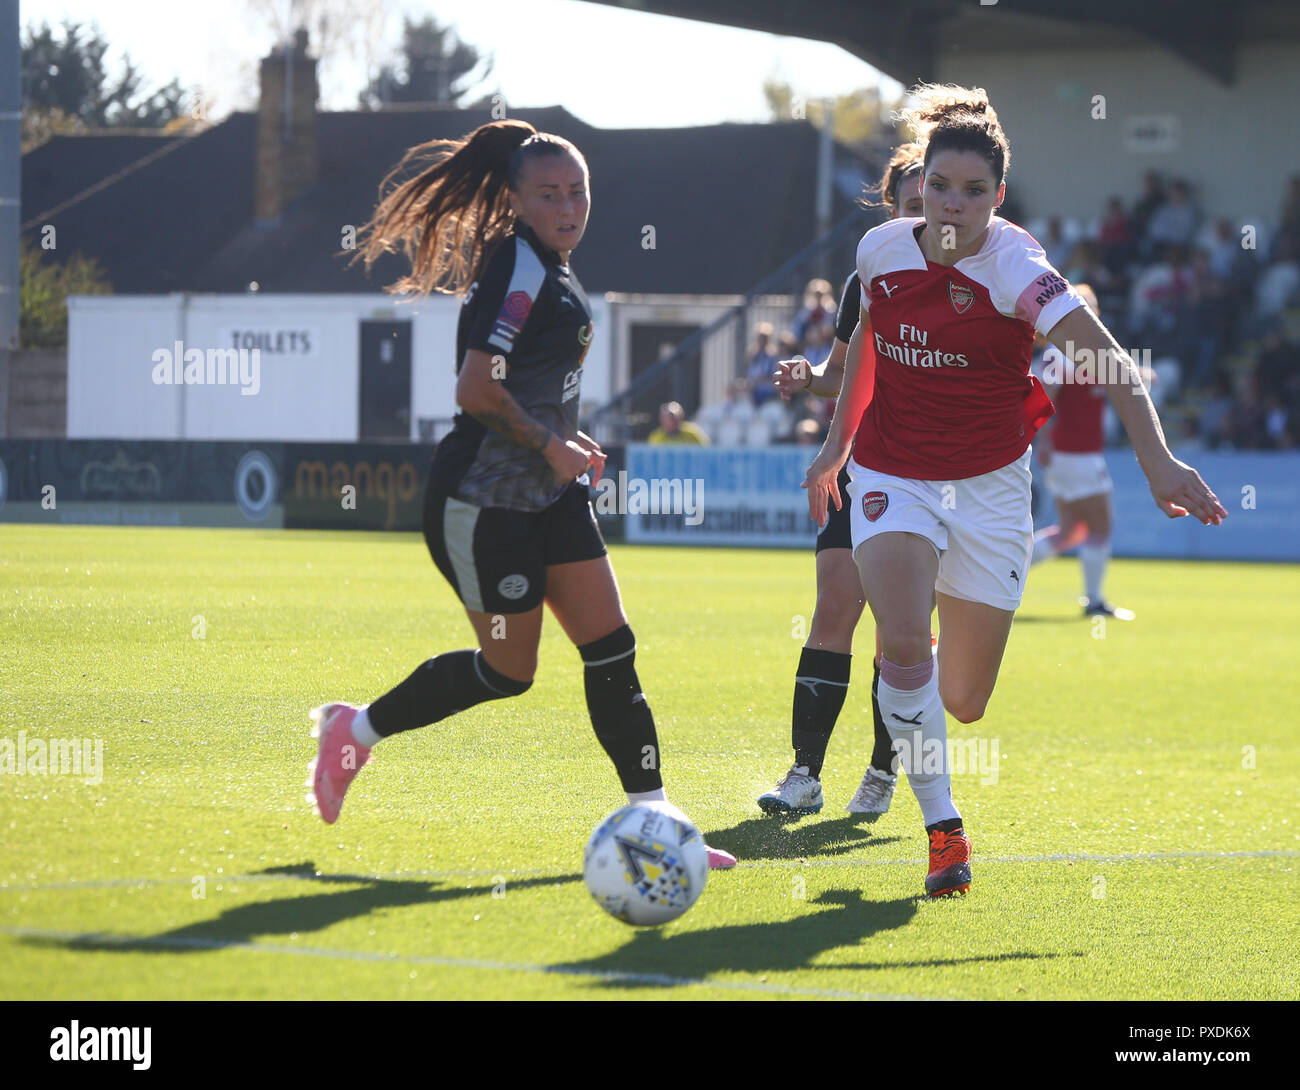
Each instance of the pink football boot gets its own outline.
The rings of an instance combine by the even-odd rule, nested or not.
[[[371,750],[355,741],[350,727],[358,709],[347,704],[329,704],[314,709],[308,714],[314,723],[311,734],[319,739],[318,756],[310,763],[308,784],[313,790],[308,798],[324,821],[331,824],[337,820],[346,791],[358,772],[369,760]]]
[[[738,861],[736,857],[725,851],[711,847],[706,845],[710,869],[728,869],[736,866]]]

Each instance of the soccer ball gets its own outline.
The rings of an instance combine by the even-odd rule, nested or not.
[[[602,820],[589,839],[584,852],[583,867],[586,886],[597,903],[616,919],[633,926],[658,926],[680,917],[698,900],[707,879],[709,867],[707,850],[700,832],[678,810],[663,803],[641,803],[624,806]]]

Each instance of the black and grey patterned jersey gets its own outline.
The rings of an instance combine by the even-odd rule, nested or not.
[[[861,307],[861,290],[858,275],[855,270],[846,281],[837,311],[836,324],[836,338],[846,344],[850,341],[853,332],[859,322]]]
[[[505,389],[527,414],[566,440],[576,437],[583,361],[592,337],[593,325],[587,296],[571,269],[525,225],[521,224],[494,251],[461,305],[457,339],[457,374],[469,349],[485,351],[506,364]],[[571,481],[559,481],[541,453],[526,449],[462,411],[456,415],[453,430],[442,440],[435,455],[432,472],[438,484],[456,498],[479,507],[500,507],[529,512],[541,511],[555,501]]]

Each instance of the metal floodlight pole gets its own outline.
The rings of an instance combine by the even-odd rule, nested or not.
[[[10,354],[18,348],[20,293],[19,247],[21,218],[20,199],[21,169],[21,48],[19,28],[19,0],[0,0],[0,439],[7,436],[10,377]]]

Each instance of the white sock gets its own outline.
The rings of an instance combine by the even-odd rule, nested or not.
[[[384,736],[378,735],[372,727],[368,714],[368,704],[358,711],[351,724],[351,729],[354,740],[360,745],[369,748],[377,744]]]
[[[1079,556],[1083,570],[1086,596],[1091,603],[1102,600],[1102,585],[1111,552],[1110,541],[1099,544],[1084,543],[1079,548]]]
[[[1054,526],[1037,532],[1034,536],[1034,544],[1030,563],[1031,567],[1041,562],[1057,555],[1056,542],[1059,536],[1059,528]]]
[[[627,792],[627,798],[629,805],[648,802],[668,802],[665,789],[662,787],[653,791],[639,792]]]
[[[951,799],[951,780],[947,757],[946,715],[939,694],[937,668],[919,689],[899,690],[888,684],[882,676],[876,689],[882,717],[893,740],[902,745],[898,767],[907,772],[908,781],[921,808],[925,826],[960,816]],[[919,721],[917,726],[902,722],[898,719]]]

